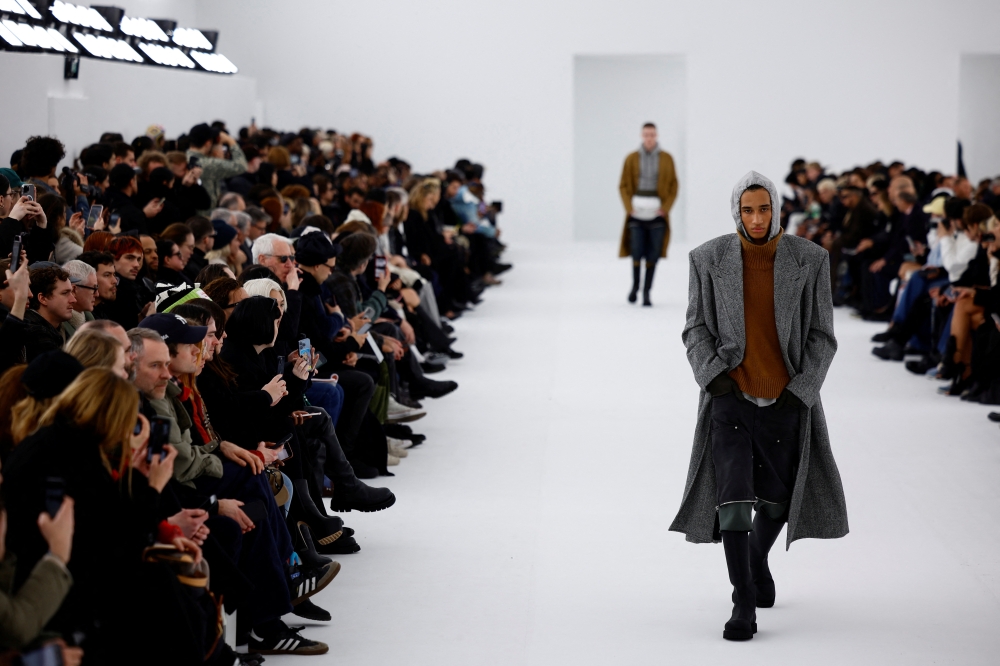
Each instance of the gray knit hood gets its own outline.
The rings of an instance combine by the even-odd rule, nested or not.
[[[732,191],[731,202],[731,211],[739,232],[740,230],[746,238],[750,238],[741,221],[740,208],[740,199],[742,195],[750,186],[755,184],[763,186],[769,194],[772,207],[772,217],[771,226],[767,240],[773,239],[780,229],[780,200],[775,186],[771,180],[756,172],[751,170],[739,180]]]

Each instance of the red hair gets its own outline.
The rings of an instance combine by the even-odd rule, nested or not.
[[[87,238],[84,245],[84,251],[94,251],[105,252],[110,242],[115,238],[113,234],[105,231],[93,231]]]
[[[140,240],[133,236],[127,236],[123,235],[115,238],[108,245],[106,251],[111,253],[116,261],[120,259],[125,254],[130,252],[137,253],[141,256],[143,255],[143,249]]]
[[[367,215],[375,229],[380,234],[384,233],[385,229],[384,220],[385,210],[385,206],[379,202],[367,200],[360,207],[361,212]]]

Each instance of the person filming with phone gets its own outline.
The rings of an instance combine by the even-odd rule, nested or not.
[[[24,185],[12,169],[0,169],[0,213],[0,258],[6,258],[10,256],[16,240],[20,240],[21,247],[27,254],[28,263],[48,260],[54,249],[52,236],[47,229],[48,223],[44,210],[33,195],[22,196],[22,189],[26,187],[34,192],[34,185]]]

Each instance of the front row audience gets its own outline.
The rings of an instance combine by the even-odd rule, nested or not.
[[[139,160],[143,176],[112,172],[106,199],[92,188],[48,205],[48,216],[33,202],[15,203],[0,226],[18,231],[2,254],[21,241],[15,271],[9,257],[0,261],[5,277],[0,299],[0,666],[26,655],[65,664],[260,664],[268,654],[319,655],[331,649],[283,620],[289,613],[319,623],[332,617],[312,599],[336,577],[341,565],[330,556],[356,553],[361,547],[337,512],[385,510],[396,502],[393,492],[364,482],[385,475],[425,439],[408,425],[426,414],[419,401],[455,392],[457,383],[430,378],[457,357],[450,320],[472,307],[503,269],[494,217],[485,218],[462,173],[410,178],[408,191],[400,187],[403,162],[383,169],[377,188],[359,177],[337,206],[331,181],[319,176],[312,191],[299,175],[279,193],[273,189],[274,169],[262,170],[269,180],[250,186],[263,205],[251,214],[225,180],[213,181],[213,195],[172,199],[170,187],[195,188],[196,177],[173,185],[161,152]],[[118,210],[117,217],[83,230],[80,209],[101,202]],[[192,201],[232,204],[182,223],[171,217]],[[79,230],[65,236],[70,244],[62,264],[54,262],[57,234],[69,218]],[[207,157],[213,141],[236,141],[203,125],[195,129]],[[235,612],[237,653],[225,640],[224,617]],[[0,189],[19,176],[12,170],[0,170]],[[340,220],[321,215],[322,200]],[[281,208],[284,195],[299,203]],[[166,197],[142,199],[151,190]]]

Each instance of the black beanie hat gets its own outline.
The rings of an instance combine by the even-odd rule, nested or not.
[[[29,363],[22,376],[22,381],[28,393],[37,400],[45,400],[59,395],[84,369],[81,363],[73,356],[61,350],[53,350],[41,354]]]
[[[326,234],[320,231],[303,234],[295,243],[295,259],[302,266],[315,266],[326,263],[330,258],[338,256],[341,250],[341,246],[330,241]]]

